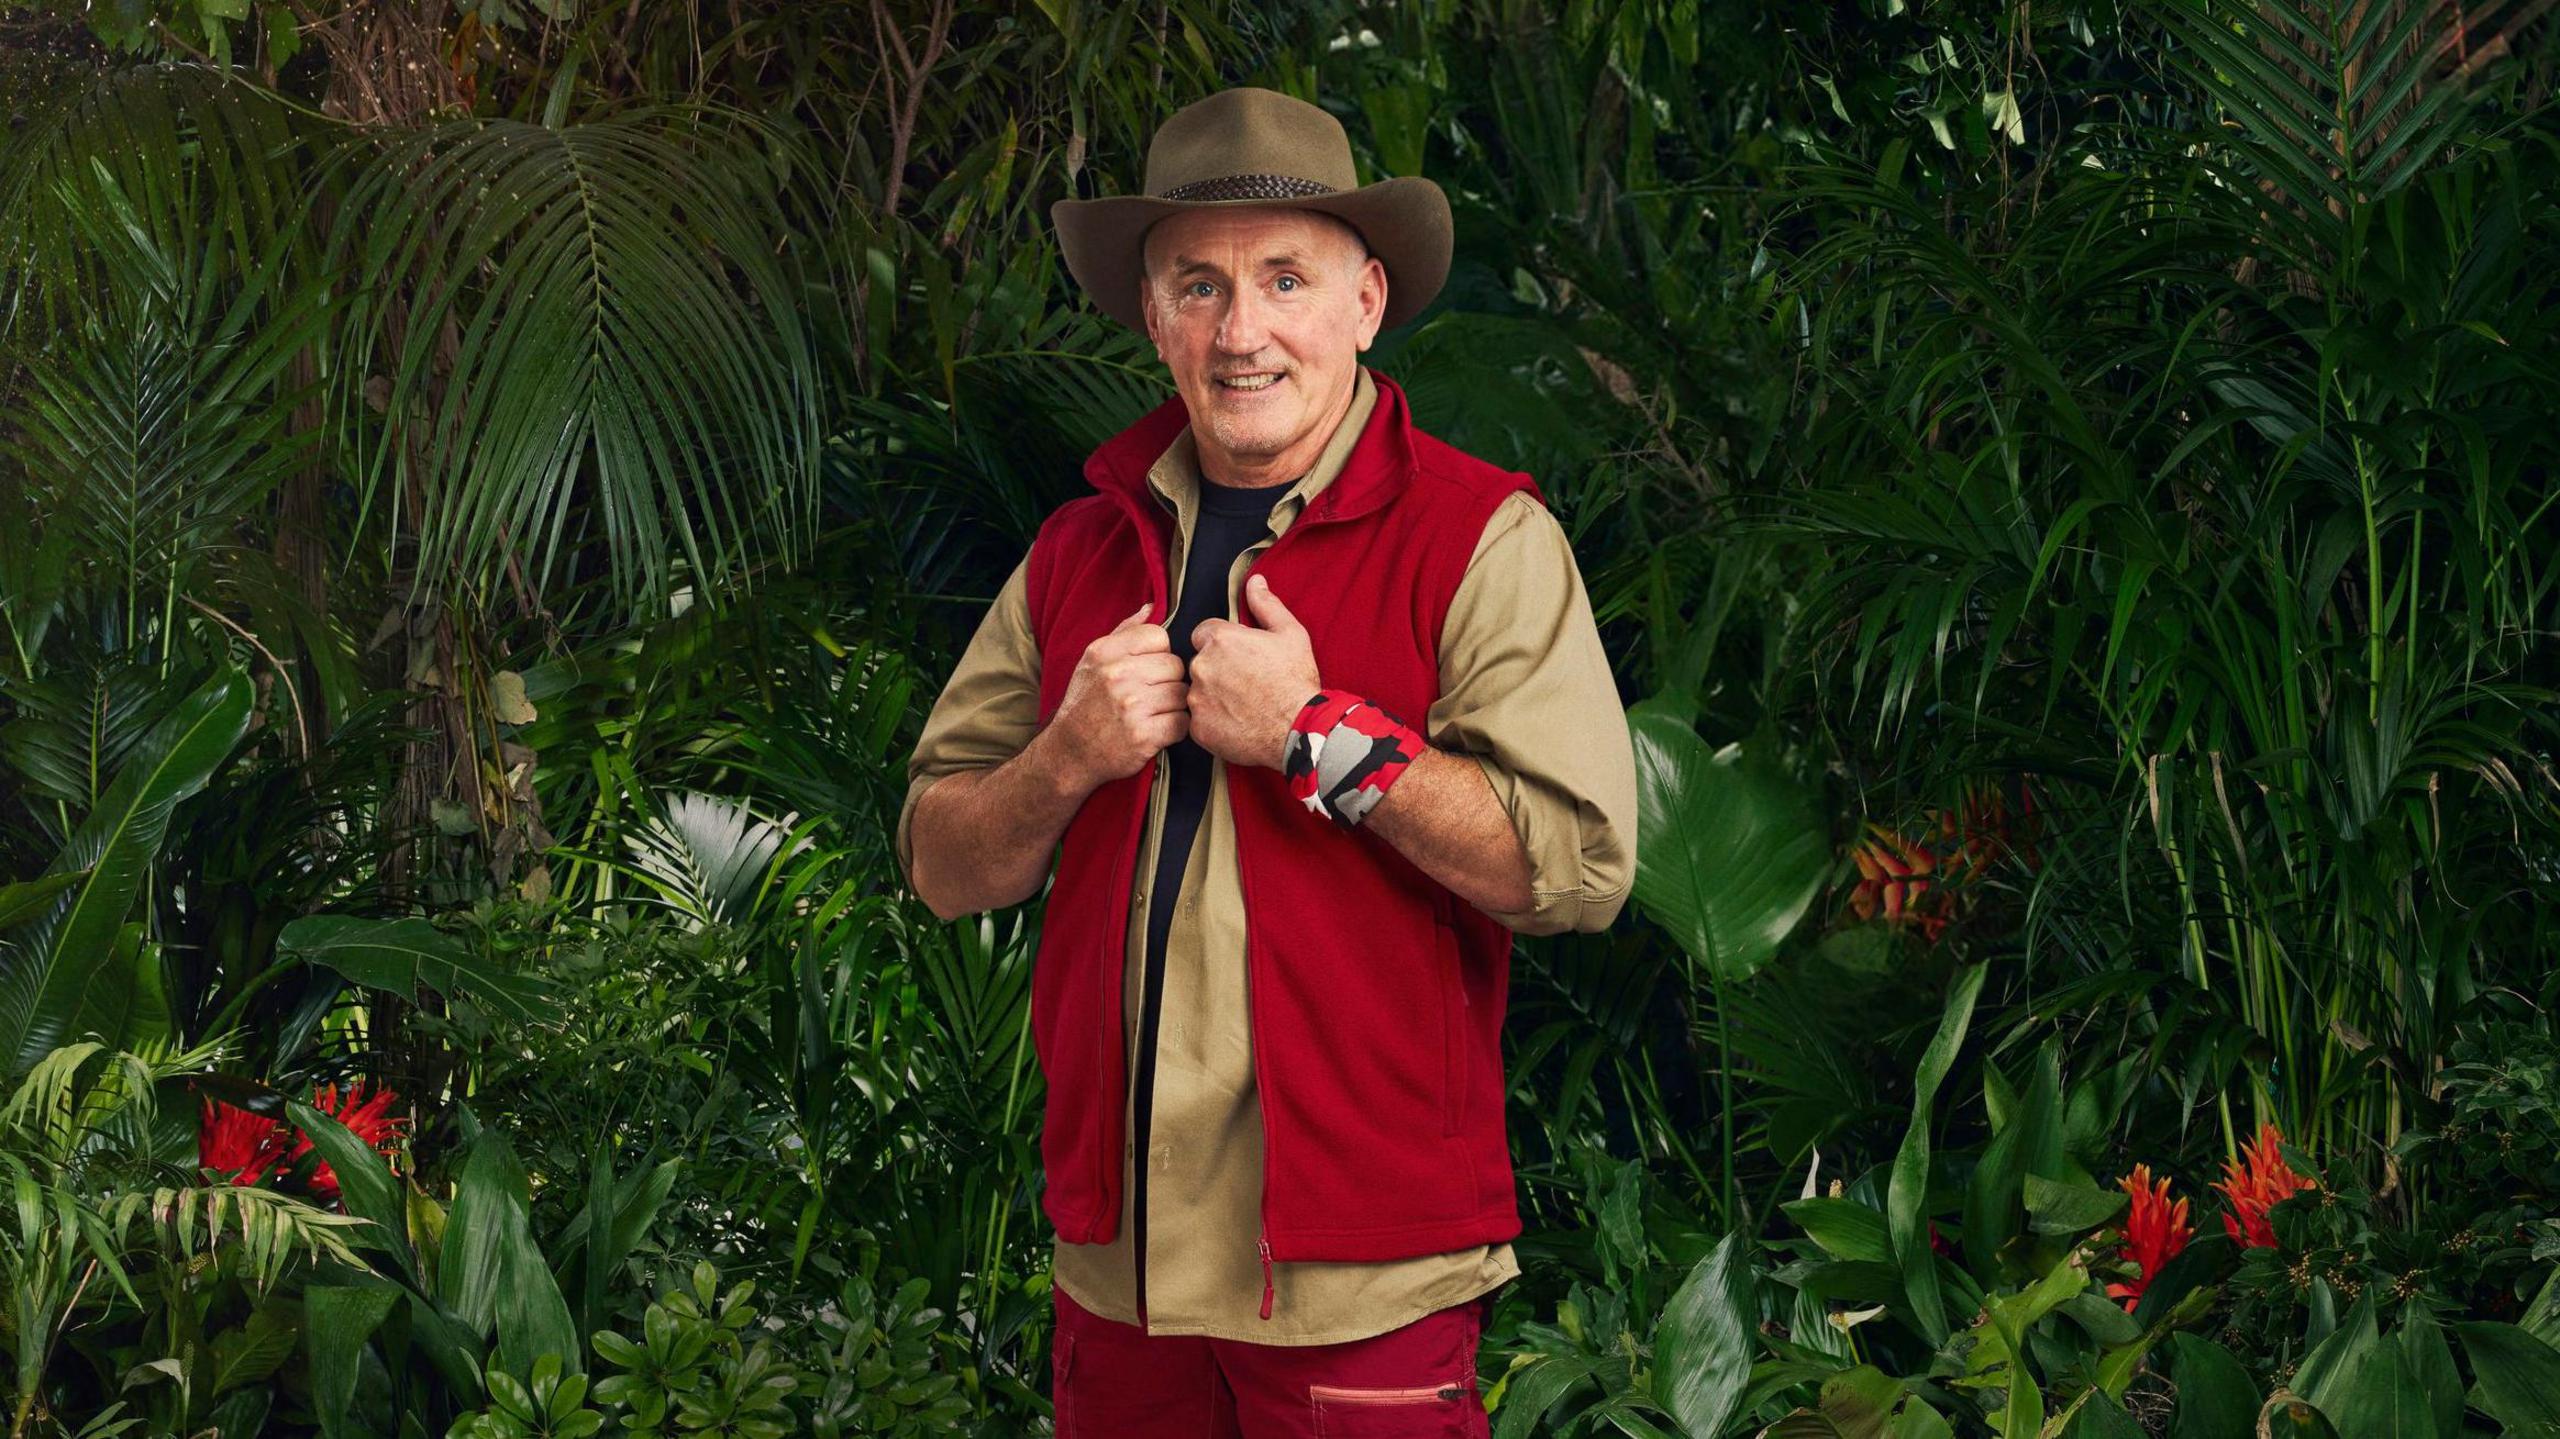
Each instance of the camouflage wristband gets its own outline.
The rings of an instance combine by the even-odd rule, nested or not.
[[[1360,824],[1385,792],[1426,747],[1423,737],[1384,709],[1348,691],[1320,690],[1301,707],[1285,743],[1282,770],[1291,794],[1313,812],[1327,816],[1346,829]]]

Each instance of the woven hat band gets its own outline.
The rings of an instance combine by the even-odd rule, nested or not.
[[[1172,201],[1286,200],[1335,193],[1335,187],[1292,175],[1262,173],[1234,175],[1190,182],[1172,187],[1156,198]]]

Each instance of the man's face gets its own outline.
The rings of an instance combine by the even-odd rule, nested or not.
[[[1244,483],[1287,477],[1312,465],[1348,401],[1360,353],[1369,347],[1381,323],[1387,290],[1386,272],[1347,223],[1304,210],[1251,207],[1180,212],[1154,225],[1144,243],[1147,330],[1186,404],[1204,463],[1216,473],[1269,471]]]

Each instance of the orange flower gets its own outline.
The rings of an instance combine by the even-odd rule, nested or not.
[[[2244,1247],[2277,1247],[2278,1242],[2267,1213],[2277,1202],[2302,1189],[2314,1187],[2314,1180],[2293,1170],[2281,1155],[2282,1134],[2273,1124],[2262,1124],[2255,1140],[2244,1149],[2242,1160],[2225,1160],[2225,1179],[2215,1185],[2231,1202],[2223,1221],[2230,1238]]]
[[[1849,909],[1861,919],[1883,918],[1889,923],[1911,923],[1933,942],[1948,921],[1932,884],[1937,858],[1926,846],[1908,842],[1882,824],[1868,823],[1871,837],[1851,853],[1862,877],[1850,896]]]
[[[2119,1255],[2137,1269],[2132,1281],[2109,1283],[2106,1293],[2120,1300],[2129,1313],[2168,1260],[2184,1250],[2193,1234],[2188,1220],[2189,1202],[2182,1198],[2172,1204],[2168,1199],[2169,1181],[2164,1177],[2155,1182],[2147,1166],[2138,1164],[2120,1183],[2132,1201],[2124,1228],[2125,1242]]]
[[[2016,786],[2017,810],[2011,811],[2009,791],[1996,780],[1969,785],[1959,807],[1934,809],[1919,821],[1921,838],[1911,839],[1897,829],[1870,821],[1867,836],[1851,852],[1861,877],[1850,893],[1847,908],[1856,918],[1911,926],[1933,944],[1961,911],[1964,887],[2001,861],[2013,856],[2032,870],[2040,860],[2032,840],[2038,824],[2031,792],[2022,782]]]

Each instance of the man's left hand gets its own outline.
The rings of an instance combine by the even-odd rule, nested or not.
[[[1307,631],[1258,574],[1246,581],[1244,599],[1255,625],[1214,617],[1201,621],[1192,632],[1194,655],[1188,669],[1189,737],[1228,763],[1281,768],[1289,729],[1303,703],[1322,687]]]

